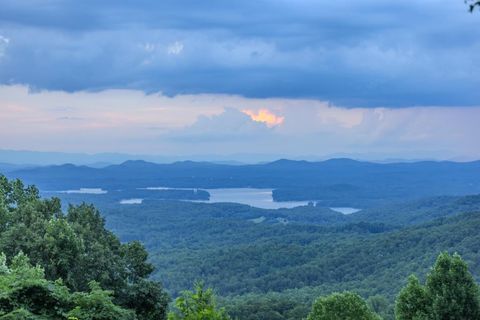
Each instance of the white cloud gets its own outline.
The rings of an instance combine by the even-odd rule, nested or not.
[[[4,36],[0,35],[0,58],[2,58],[4,56],[8,46],[10,42],[10,39]]]
[[[156,45],[152,43],[148,43],[148,42],[143,44],[143,48],[147,53],[151,53],[156,50]]]
[[[170,55],[178,55],[183,52],[184,47],[183,43],[179,42],[180,41],[176,41],[168,45],[167,49],[167,53]]]
[[[172,140],[190,143],[202,143],[203,145],[221,142],[227,142],[227,143],[243,141],[251,144],[252,139],[258,141],[271,133],[271,131],[265,123],[253,120],[250,116],[239,110],[234,108],[225,108],[222,113],[208,116],[202,115],[191,125],[181,129],[172,132],[168,135]],[[231,145],[235,148],[238,148],[238,145]]]

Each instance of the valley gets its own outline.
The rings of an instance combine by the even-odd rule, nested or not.
[[[42,191],[43,196],[60,198],[66,210],[69,204],[93,203],[105,217],[107,227],[125,241],[138,240],[145,244],[155,269],[152,278],[161,282],[173,297],[199,279],[215,289],[228,312],[243,319],[256,319],[260,315],[253,308],[260,303],[265,314],[279,314],[278,319],[298,319],[306,316],[314,299],[320,295],[346,290],[358,292],[366,299],[378,296],[385,298],[385,313],[392,315],[394,299],[410,274],[425,275],[439,253],[443,251],[458,252],[465,258],[478,281],[480,273],[480,255],[476,249],[480,239],[477,231],[480,226],[480,196],[467,194],[477,192],[477,163],[441,165],[459,174],[453,183],[441,189],[418,190],[410,185],[418,186],[432,180],[430,175],[417,175],[417,167],[426,164],[411,164],[409,170],[389,173],[399,179],[392,183],[403,196],[401,200],[389,190],[375,189],[370,196],[363,193],[372,185],[363,183],[361,187],[353,187],[343,173],[352,170],[352,163],[341,160],[344,169],[336,168],[337,175],[327,176],[319,186],[306,177],[314,174],[320,164],[307,164],[311,174],[301,174],[288,190],[296,190],[286,199],[295,199],[297,192],[309,185],[307,195],[323,195],[325,200],[276,201],[275,193],[285,190],[278,179],[256,171],[248,178],[224,179],[230,172],[217,173],[217,179],[201,178],[205,168],[219,170],[216,165],[188,163],[189,172],[156,171],[163,165],[137,163],[130,174],[131,164],[126,164],[123,171],[114,170],[118,175],[112,181],[104,174],[112,169],[99,170],[96,178],[82,179],[76,172],[96,169],[72,167],[68,170],[55,167],[13,172],[30,182],[57,187],[61,192]],[[355,164],[382,172],[392,170],[381,165]],[[45,169],[56,179],[44,179]],[[186,181],[186,175],[194,178],[195,184]],[[255,188],[238,185],[256,183]],[[258,181],[272,182],[269,188]],[[377,176],[374,181],[382,181],[383,176]],[[187,164],[173,164],[168,168],[180,166]],[[442,179],[437,173],[434,179]]]

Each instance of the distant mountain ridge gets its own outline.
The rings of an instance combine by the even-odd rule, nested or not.
[[[422,170],[464,169],[469,168],[480,169],[480,160],[469,162],[437,161],[404,162],[390,163],[381,163],[361,161],[345,158],[335,158],[322,161],[313,161],[281,159],[275,161],[259,164],[246,164],[242,165],[238,164],[223,164],[205,161],[194,161],[188,160],[169,163],[156,163],[143,160],[129,160],[125,161],[120,164],[111,164],[100,168],[87,165],[76,165],[71,163],[67,163],[59,165],[37,166],[30,166],[26,169],[22,166],[7,164],[0,164],[1,165],[8,166],[13,169],[20,168],[14,171],[19,174],[28,173],[55,172],[66,171],[73,172],[77,170],[91,170],[91,172],[96,172],[139,171],[149,171],[153,172],[168,169],[182,168],[187,169],[218,169],[216,170],[230,169],[234,172],[240,169],[266,169],[272,170],[279,169],[314,170],[329,169],[327,170],[359,168],[365,169],[370,168],[385,168],[387,172],[405,169]]]
[[[219,164],[208,162],[182,161],[169,164],[160,164],[139,160],[130,160],[117,165],[112,165],[102,168],[96,168],[66,164],[17,170],[6,173],[12,178],[20,178],[30,184],[36,184],[42,189],[57,190],[87,187],[100,187],[105,189],[159,187],[213,189],[211,188],[267,188],[274,189],[274,199],[278,201],[299,200],[323,200],[327,206],[330,202],[339,205],[361,204],[371,201],[408,199],[441,195],[460,195],[480,193],[480,161],[469,162],[429,161],[385,164],[361,161],[343,158],[314,162],[283,159],[263,164],[237,165]]]
[[[86,165],[96,167],[104,167],[110,164],[120,164],[128,160],[137,159],[142,159],[146,161],[157,163],[172,163],[178,161],[190,160],[195,161],[206,161],[221,164],[236,165],[262,163],[263,164],[273,161],[277,159],[288,158],[296,160],[321,161],[334,158],[347,158],[380,163],[409,162],[414,162],[437,159],[433,157],[418,156],[424,153],[420,150],[411,154],[417,155],[413,158],[407,156],[378,153],[338,153],[321,155],[307,154],[291,156],[283,154],[253,153],[215,154],[214,153],[173,155],[163,154],[140,154],[109,152],[92,153],[78,152],[67,152],[20,150],[16,150],[0,149],[0,162],[12,164],[39,166],[58,165],[66,163],[71,163],[77,165]],[[473,159],[465,158],[460,158],[456,159],[448,159],[455,161],[468,161]]]

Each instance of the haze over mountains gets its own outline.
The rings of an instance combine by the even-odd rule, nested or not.
[[[146,161],[157,163],[169,163],[188,160],[197,161],[205,161],[223,164],[250,164],[271,162],[282,158],[286,158],[294,160],[300,160],[319,161],[334,158],[347,158],[384,163],[399,162],[411,162],[441,159],[455,161],[465,161],[468,159],[454,158],[444,158],[440,154],[438,158],[427,157],[423,158],[413,158],[404,157],[400,154],[396,157],[391,154],[371,153],[338,153],[321,156],[315,155],[300,155],[290,156],[279,154],[244,153],[226,154],[217,154],[167,155],[143,154],[113,153],[81,153],[55,152],[20,150],[14,150],[0,149],[0,168],[6,169],[10,172],[11,167],[16,166],[20,167],[37,166],[58,165],[69,163],[77,165],[86,165],[92,167],[104,167],[113,164],[119,164],[129,160],[140,159]]]
[[[7,176],[14,178],[20,178],[27,183],[36,185],[42,190],[63,190],[83,188],[102,188],[106,190],[124,189],[129,190],[152,187],[189,188],[274,188],[273,197],[275,201],[320,200],[333,205],[355,205],[368,206],[373,202],[412,199],[428,196],[473,194],[480,192],[480,161],[462,163],[425,161],[421,162],[384,164],[358,161],[349,159],[332,159],[318,162],[296,161],[283,159],[263,164],[243,165],[230,165],[207,162],[184,161],[167,164],[160,164],[138,160],[130,160],[120,164],[97,168],[69,164],[21,169],[10,171]]]

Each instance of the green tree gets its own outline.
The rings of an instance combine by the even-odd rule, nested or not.
[[[379,318],[376,314],[369,309],[366,303],[358,294],[350,292],[344,292],[342,293],[334,293],[328,296],[322,297],[316,300],[307,319],[310,320],[336,320],[340,319],[345,320],[378,320]]]
[[[68,310],[70,306],[69,293],[68,289],[60,282],[51,282],[46,280],[44,276],[44,269],[38,266],[32,267],[27,256],[21,253],[13,258],[10,267],[6,262],[6,256],[2,253],[0,256],[0,319],[35,319],[36,317],[44,319],[59,319],[63,318],[63,312]]]
[[[413,275],[411,275],[408,280],[408,283],[406,287],[402,289],[397,298],[396,303],[395,309],[396,319],[401,320],[416,320],[427,319],[428,315],[430,312],[430,300],[425,287],[420,284],[418,278]]]
[[[113,303],[112,292],[103,290],[100,288],[99,284],[93,281],[89,283],[90,289],[90,293],[78,292],[73,295],[72,300],[76,307],[68,313],[68,317],[84,320],[109,320],[113,319],[118,320],[132,320],[136,319],[135,314],[133,311],[123,309]]]
[[[369,308],[383,319],[386,320],[391,320],[395,319],[394,307],[384,296],[380,295],[373,295],[375,296],[370,296],[367,300],[367,304]]]
[[[396,302],[396,316],[398,320],[429,319],[435,320],[452,319],[472,320],[480,318],[480,300],[479,289],[468,269],[467,265],[458,254],[450,255],[445,252],[439,255],[435,264],[428,275],[425,286],[421,285],[416,277],[410,276],[408,285],[400,292]]]
[[[181,296],[176,299],[175,305],[176,310],[169,313],[167,318],[170,320],[229,320],[230,318],[224,310],[216,307],[215,298],[212,288],[204,289],[203,283],[197,282],[194,287],[194,291],[184,291]]]
[[[457,253],[452,256],[445,252],[439,255],[433,268],[427,277],[426,286],[427,293],[430,299],[432,319],[461,319],[465,320],[474,319],[480,319],[480,302],[479,289],[468,269],[467,265]]]
[[[12,257],[21,252],[25,253],[34,265],[40,265],[47,280],[54,281],[61,278],[66,287],[73,291],[91,292],[90,281],[96,281],[101,288],[112,292],[112,302],[126,308],[134,310],[139,320],[166,319],[166,311],[169,299],[159,283],[148,280],[154,268],[148,261],[148,254],[141,242],[135,242],[122,244],[116,235],[105,228],[105,220],[93,205],[82,204],[78,206],[69,206],[66,214],[62,213],[60,200],[56,198],[48,199],[40,198],[38,189],[32,186],[25,187],[20,180],[10,181],[0,174],[0,251],[5,253],[7,257]]]
[[[131,282],[135,282],[141,279],[149,276],[154,270],[153,265],[148,262],[148,254],[142,244],[138,241],[133,241],[122,246],[122,254],[126,263],[127,273],[128,278]]]
[[[135,310],[136,313],[139,319],[149,320],[166,319],[167,317],[167,307],[170,300],[169,296],[164,291],[159,283],[153,281],[149,281],[144,279],[141,279],[136,282],[125,287],[118,295],[117,301],[123,306]]]
[[[0,256],[0,319],[20,319],[31,320],[35,319],[48,320],[66,319],[67,316],[84,320],[108,320],[112,319],[127,320],[132,320],[136,319],[134,312],[114,304],[110,291],[102,290],[98,284],[94,282],[90,283],[91,292],[76,292],[72,294],[61,280],[51,281],[45,279],[45,273],[43,268],[39,266],[32,267],[26,254],[20,253],[12,259],[11,266],[7,266],[6,257],[2,252]]]
[[[67,285],[75,286],[72,270],[77,270],[76,266],[81,259],[84,252],[83,242],[81,238],[78,237],[73,229],[64,218],[59,218],[55,219],[51,219],[47,224],[43,238],[43,246],[42,251],[43,255],[40,262],[45,266],[46,276],[49,279],[54,279],[63,278],[63,279]]]

